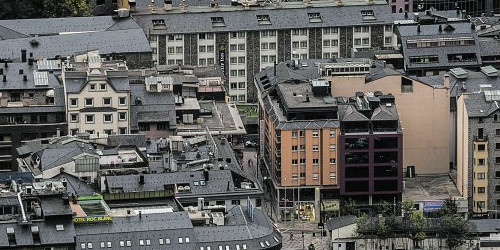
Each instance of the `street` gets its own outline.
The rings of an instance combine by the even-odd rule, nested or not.
[[[315,247],[316,250],[330,250],[328,238],[327,236],[321,236],[321,231],[317,227],[317,223],[305,222],[298,222],[293,224],[289,222],[287,223],[276,223],[276,225],[282,233],[283,239],[283,250],[297,250],[308,249],[308,246],[312,243]],[[257,175],[257,179],[262,183],[261,173],[257,173],[257,153],[255,148],[245,148],[242,150],[243,156],[241,162],[243,170],[249,175],[253,176]],[[276,221],[276,216],[270,216],[270,208],[272,207],[269,198],[264,198],[262,209],[266,211],[273,221]],[[304,236],[302,236],[302,231],[304,231]]]

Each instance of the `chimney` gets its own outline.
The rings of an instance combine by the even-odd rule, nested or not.
[[[307,93],[306,94],[306,95],[305,99],[306,97],[305,102],[310,102],[309,94]]]
[[[142,218],[142,211],[139,211],[139,218]]]
[[[27,53],[26,49],[22,49],[21,52],[21,59],[24,64],[27,60]]]
[[[144,175],[142,174],[140,174],[139,184],[142,185],[146,184],[145,183]]]
[[[417,32],[420,33],[421,32],[421,28],[419,23],[417,26]]]
[[[475,24],[473,23],[471,23],[471,29],[475,29]]]
[[[25,83],[28,79],[27,80],[27,75],[23,75],[23,80]]]
[[[4,68],[8,68],[8,62],[6,60],[4,63]]]
[[[60,128],[57,128],[56,132],[56,136],[59,137],[61,136],[61,132]]]
[[[445,88],[445,89],[449,89],[450,85],[449,74],[444,74],[444,79],[443,84]]]
[[[4,69],[0,68],[0,75],[3,75],[3,70]]]
[[[230,181],[228,181],[227,184],[227,191],[230,191]]]
[[[274,61],[274,76],[276,76],[276,71],[277,63],[278,62]]]
[[[34,61],[34,60],[31,56],[28,60],[28,65],[32,66]]]
[[[23,69],[19,69],[19,75],[22,75],[24,73]]]
[[[198,211],[202,211],[204,208],[204,198],[198,198]]]
[[[206,169],[205,168],[203,173],[204,179],[205,181],[209,181],[209,171]]]
[[[404,17],[406,18],[404,19],[408,18],[408,11],[405,11]]]
[[[164,0],[164,8],[167,12],[168,11],[172,10],[172,0]]]
[[[460,10],[458,6],[457,5],[456,14],[459,15],[460,15]]]
[[[443,25],[439,24],[439,29],[438,27],[440,34],[442,31],[442,26]]]
[[[7,80],[7,79],[6,75],[3,75],[3,82],[6,82]]]

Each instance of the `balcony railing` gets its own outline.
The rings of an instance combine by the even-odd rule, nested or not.
[[[474,135],[473,138],[474,141],[479,141],[483,142],[488,140],[488,136],[485,135],[481,136]]]

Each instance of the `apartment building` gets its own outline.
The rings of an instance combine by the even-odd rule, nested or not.
[[[260,137],[262,162],[267,169],[270,180],[270,186],[275,192],[276,206],[282,220],[320,220],[326,213],[322,214],[318,206],[322,202],[330,203],[338,213],[340,198],[355,198],[368,204],[381,198],[387,198],[380,194],[386,194],[399,199],[402,188],[401,184],[402,172],[402,137],[397,112],[390,111],[380,103],[380,97],[371,96],[378,105],[371,102],[367,112],[377,112],[389,122],[382,127],[391,131],[384,131],[381,136],[377,136],[377,118],[373,118],[373,125],[367,123],[373,116],[366,114],[369,118],[358,112],[354,104],[357,100],[366,102],[364,95],[353,99],[341,97],[331,90],[332,83],[319,77],[319,65],[329,60],[295,60],[279,64],[272,68],[265,69],[254,77],[259,96],[261,131]],[[381,144],[391,144],[379,155],[380,161],[366,158],[361,162],[356,162],[358,152],[378,149]],[[387,187],[386,191],[378,188],[378,176],[392,183],[379,184]],[[374,166],[380,166],[380,172],[389,171],[387,176],[381,177],[377,171],[373,171]],[[368,147],[359,150],[348,145],[364,144]],[[293,210],[296,208],[309,211],[300,216]],[[358,123],[350,118],[364,118]],[[355,180],[363,181],[362,185]]]
[[[498,125],[500,113],[498,104],[499,98],[500,83],[498,79],[498,70],[492,67],[482,67],[480,72],[468,72],[462,69],[462,74],[457,81],[456,88],[451,89],[456,93],[456,112],[457,164],[457,187],[459,191],[469,202],[469,211],[480,214],[494,214],[500,204],[500,180],[500,173],[497,169],[500,162],[500,138],[500,130]],[[454,69],[453,75],[457,75],[458,69]]]
[[[398,113],[396,108],[394,95],[383,95],[380,91],[376,92],[364,94],[359,91],[354,98],[349,98],[338,102],[339,108],[338,113],[341,127],[339,139],[340,194],[354,199],[363,201],[370,205],[384,200],[401,199],[403,170],[403,134],[400,126]]]
[[[392,29],[394,18],[400,18],[390,13],[390,8],[385,1],[370,1],[366,4],[352,1],[342,1],[342,3],[333,3],[322,1],[311,1],[310,3],[294,2],[264,3],[260,6],[245,7],[241,5],[235,6],[187,6],[183,3],[173,7],[167,4],[168,8],[158,7],[151,9],[141,9],[132,14],[148,35],[153,51],[153,59],[159,65],[185,64],[192,65],[205,65],[218,64],[228,79],[230,101],[235,102],[257,101],[257,94],[252,83],[254,74],[276,63],[292,59],[312,59],[350,57],[352,49],[383,48],[395,48],[396,38]]]
[[[61,73],[61,62],[58,60],[49,60],[43,59],[35,61],[32,54],[23,49],[18,51],[19,56],[21,60],[15,63],[4,61],[0,66],[0,171],[18,171],[18,165],[15,160],[18,156],[16,148],[21,146],[22,141],[49,137],[66,134],[67,128],[64,105],[64,90],[62,85],[57,78]]]
[[[401,25],[397,26],[398,41],[401,45],[402,51],[404,58],[404,70],[410,74],[420,76],[424,76],[444,74],[448,70],[452,68],[459,67],[473,69],[477,69],[482,65],[481,56],[481,52],[479,44],[479,40],[473,24],[456,22],[455,23],[422,25],[418,24],[412,25]]]
[[[66,109],[68,124],[68,130],[71,135],[76,135],[82,133],[87,133],[96,137],[114,134],[125,134],[130,133],[130,88],[128,74],[128,69],[124,61],[103,61],[98,52],[89,52],[82,62],[71,62],[67,61],[64,63],[62,77],[66,94]]]
[[[417,174],[427,175],[432,174],[445,174],[449,172],[453,154],[450,120],[450,109],[449,78],[445,76],[434,76],[430,78],[418,78],[405,75],[384,62],[359,59],[354,60],[338,59],[336,61],[319,64],[321,77],[331,82],[331,95],[352,96],[358,91],[363,93],[380,91],[384,93],[391,93],[395,98],[395,103],[397,107],[401,126],[404,132],[403,149],[403,165],[406,171],[413,171]]]

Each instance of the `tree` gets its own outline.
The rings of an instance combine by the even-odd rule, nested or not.
[[[91,16],[91,9],[89,4],[84,0],[43,0],[45,8],[43,12],[44,16],[49,17],[57,17],[78,16]]]
[[[450,250],[455,249],[462,245],[466,243],[469,238],[469,225],[463,217],[458,214],[458,207],[455,200],[450,197],[444,201],[443,206],[441,213],[442,214],[441,221],[441,227],[442,231],[440,237],[444,239],[447,245]]]

